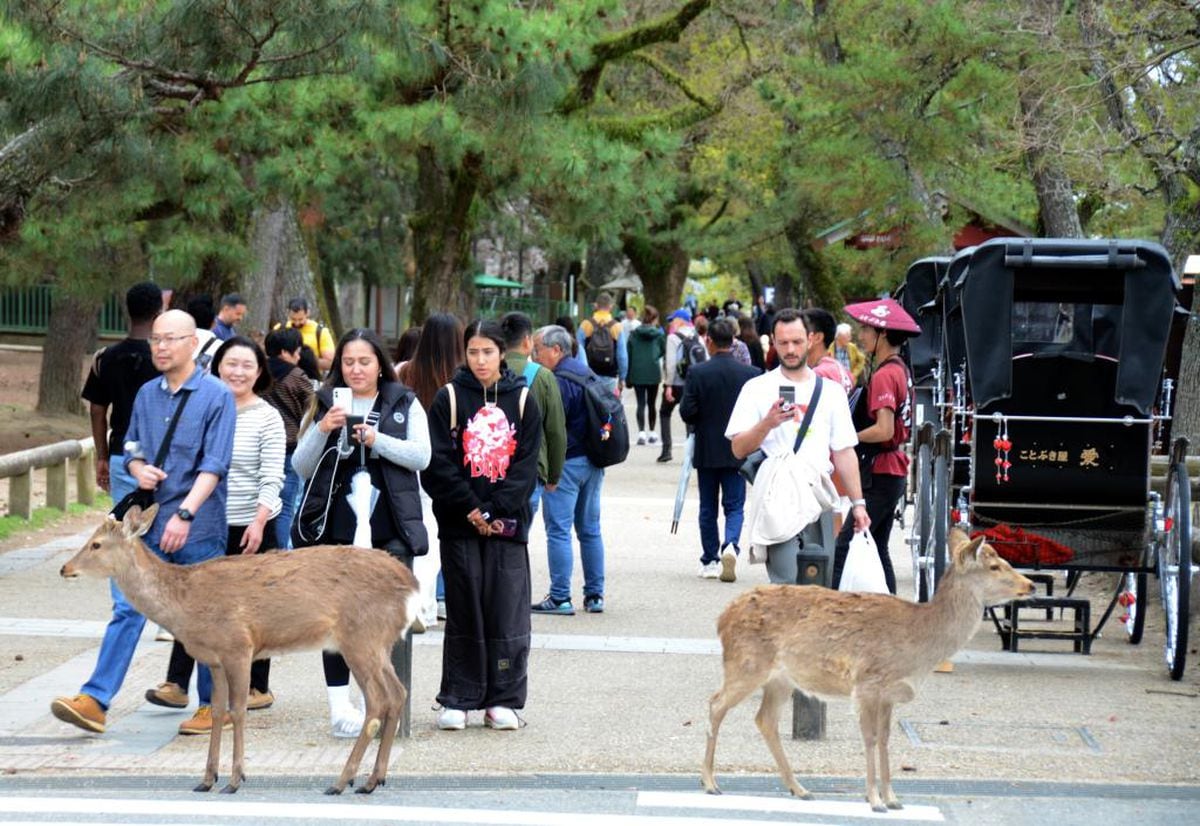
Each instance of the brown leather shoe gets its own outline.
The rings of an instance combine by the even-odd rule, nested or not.
[[[270,708],[274,701],[274,696],[270,691],[264,692],[251,688],[247,700],[247,710],[257,710]]]
[[[211,705],[203,705],[198,708],[193,717],[181,724],[177,732],[182,735],[205,735],[211,733],[213,712]],[[225,714],[222,729],[228,729],[232,727],[232,722],[228,714]]]
[[[150,703],[161,706],[179,709],[186,708],[189,702],[188,694],[177,684],[170,682],[164,682],[157,687],[146,691],[145,698]]]
[[[60,697],[55,699],[51,704],[52,714],[58,719],[94,733],[103,733],[106,728],[106,713],[95,699],[85,694],[79,694],[72,698]]]

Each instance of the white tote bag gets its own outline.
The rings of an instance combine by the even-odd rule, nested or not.
[[[889,593],[884,572],[875,541],[869,531],[861,531],[854,534],[850,543],[838,588],[842,591],[851,591],[875,593]]]

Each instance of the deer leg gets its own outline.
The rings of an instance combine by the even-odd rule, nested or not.
[[[383,664],[382,674],[386,690],[386,702],[385,717],[373,771],[366,784],[371,788],[384,785],[390,760],[390,754],[404,710],[407,697],[407,692],[389,661]]]
[[[708,794],[721,794],[720,790],[716,784],[713,769],[717,736],[722,722],[728,711],[740,703],[762,683],[761,679],[755,681],[755,676],[747,677],[744,672],[730,666],[727,661],[723,685],[709,700],[710,717],[705,756],[701,772],[702,785]]]
[[[209,792],[217,781],[222,731],[223,714],[227,704],[228,687],[225,668],[217,663],[208,663],[213,681],[211,699],[213,716],[205,772],[202,782],[193,789],[197,792]]]
[[[756,724],[775,760],[781,778],[792,795],[800,799],[812,799],[812,794],[803,787],[795,778],[781,743],[778,730],[781,709],[791,695],[792,687],[790,680],[782,674],[772,679],[764,685],[761,705],[755,719]]]
[[[873,811],[886,813],[887,809],[880,796],[876,784],[876,756],[878,748],[878,728],[882,702],[876,694],[858,696],[859,723],[863,739],[866,759],[866,798]]]
[[[903,808],[892,788],[888,748],[892,716],[894,707],[893,703],[885,701],[881,705],[878,722],[877,735],[879,759],[879,791],[887,809],[899,809]]]
[[[230,779],[228,784],[220,792],[224,794],[234,794],[245,780],[244,767],[244,741],[246,710],[248,696],[252,651],[248,648],[244,655],[229,663],[229,667],[225,669],[228,692],[228,709],[233,725],[233,752]],[[222,730],[225,711],[223,707],[214,701],[213,730],[218,733]]]
[[[362,690],[366,706],[364,723],[343,769],[335,783],[326,790],[326,794],[332,795],[341,794],[356,774],[366,749],[380,726],[381,688],[369,663],[362,655],[346,650],[351,646],[342,646],[342,653],[352,674]]]

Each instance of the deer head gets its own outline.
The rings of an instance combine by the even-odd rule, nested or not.
[[[956,527],[951,529],[948,539],[956,575],[968,579],[977,588],[985,606],[995,605],[1030,595],[1035,590],[1032,582],[1014,570],[1008,562],[999,556],[993,547],[987,544],[983,536],[972,539],[962,530]]]
[[[153,524],[159,505],[153,504],[144,511],[138,506],[131,507],[120,522],[109,514],[73,557],[64,564],[59,573],[65,578],[74,578],[82,574],[87,574],[102,577],[111,577],[124,567],[132,557],[138,538],[145,534]]]

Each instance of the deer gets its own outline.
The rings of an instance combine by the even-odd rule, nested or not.
[[[127,599],[141,614],[169,629],[195,659],[212,670],[214,718],[203,779],[194,792],[209,792],[217,781],[224,713],[227,707],[233,730],[233,750],[230,780],[221,793],[235,793],[244,781],[244,733],[251,661],[288,652],[322,648],[341,652],[366,699],[366,721],[340,774],[325,794],[341,794],[353,781],[370,740],[381,734],[373,770],[356,792],[368,793],[385,784],[391,749],[408,694],[391,664],[391,649],[412,624],[419,610],[418,584],[409,569],[385,551],[345,546],[320,545],[282,553],[219,557],[196,565],[171,565],[153,554],[140,539],[153,524],[159,505],[130,508],[121,521],[109,515],[59,573],[66,579],[87,575],[113,578]]]
[[[781,778],[791,794],[802,800],[813,796],[795,779],[777,733],[780,713],[793,688],[818,696],[851,696],[855,702],[866,755],[866,799],[875,813],[903,808],[891,785],[888,744],[894,705],[915,699],[915,682],[958,651],[975,634],[986,607],[1032,594],[1033,582],[1015,571],[982,537],[973,540],[957,527],[948,536],[952,562],[931,601],[919,605],[887,594],[842,592],[818,586],[762,585],[741,594],[728,605],[717,620],[723,652],[723,684],[709,701],[710,720],[701,778],[706,792],[720,795],[713,768],[718,731],[726,714],[761,686],[762,698],[755,722],[776,763]]]

